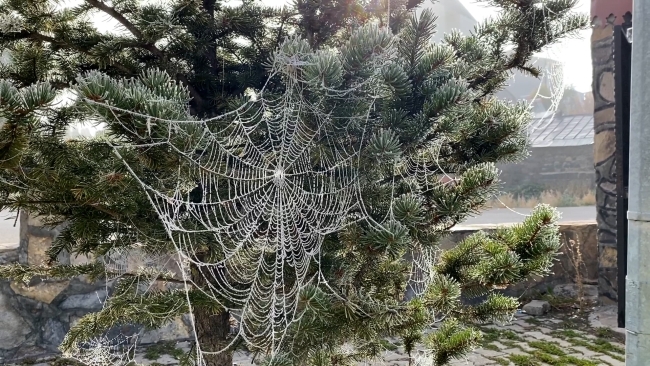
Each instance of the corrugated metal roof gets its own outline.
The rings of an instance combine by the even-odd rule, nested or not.
[[[553,118],[541,118],[533,119],[529,127],[529,139],[531,146],[536,147],[559,146],[576,146],[593,144],[594,138],[593,115],[577,115],[573,116],[557,116]]]

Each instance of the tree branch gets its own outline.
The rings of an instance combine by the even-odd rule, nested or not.
[[[73,49],[86,55],[90,55],[89,50],[57,39],[53,37],[26,30],[14,33],[10,33],[11,37],[8,38],[9,34],[4,34],[3,38],[7,40],[11,40],[15,41],[20,40],[29,40],[41,42],[47,42],[62,48]],[[117,62],[113,62],[111,66],[125,74],[130,75],[134,74],[133,70]]]
[[[114,8],[107,5],[103,2],[99,0],[86,0],[87,3],[109,15],[121,24],[135,37],[139,40],[143,40],[143,34],[135,25]],[[190,93],[195,102],[200,106],[204,105],[205,101],[195,87],[190,84],[188,79],[185,75],[177,74],[175,78],[187,86]],[[147,50],[163,61],[166,59],[165,53],[153,44],[147,43],[142,43],[137,46]],[[203,4],[213,2],[212,8],[214,8],[214,0],[205,0]]]
[[[107,14],[124,26],[133,36],[140,40],[143,40],[143,35],[141,31],[131,22],[119,12],[114,8],[107,5],[99,0],[86,0],[87,3],[100,10]],[[139,46],[148,50],[158,57],[164,58],[164,53],[154,45],[145,43]]]
[[[89,206],[116,219],[119,219],[121,215],[117,212],[114,211],[98,203],[86,203],[78,202],[60,201],[56,201],[39,200],[35,201],[24,201],[0,202],[0,206],[4,207],[14,205],[27,205],[50,204],[54,205],[59,204],[81,206]]]
[[[99,0],[86,0],[87,3],[109,15],[116,20],[121,24],[131,33],[138,39],[142,39],[142,32],[132,23],[114,8],[107,5]]]

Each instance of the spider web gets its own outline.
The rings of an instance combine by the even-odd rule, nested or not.
[[[74,360],[85,365],[92,366],[125,365],[132,362],[135,348],[135,343],[131,341],[130,337],[120,336],[111,338],[105,336],[98,337],[83,343],[74,348],[71,352],[64,354],[64,357]]]
[[[282,80],[284,91],[277,95],[265,89],[248,93],[248,99],[232,112],[205,120],[166,120],[109,106],[115,116],[129,114],[147,121],[146,137],[153,142],[141,145],[114,146],[114,150],[146,192],[175,247],[186,290],[201,291],[213,301],[229,311],[238,325],[231,344],[241,339],[253,348],[274,354],[278,349],[291,323],[299,320],[298,297],[303,287],[324,281],[318,266],[321,245],[325,236],[337,232],[354,220],[368,219],[361,212],[358,172],[360,148],[375,100],[387,96],[382,81],[382,69],[392,60],[394,49],[392,44],[373,54],[364,69],[370,74],[361,81],[345,88],[326,85],[323,78],[313,77],[328,71],[303,41],[289,40],[272,57],[269,80]],[[138,177],[123,155],[125,149],[163,145],[181,157],[175,189],[163,192]],[[115,274],[131,271],[124,258],[127,252],[116,252],[105,262]],[[209,243],[217,259],[201,257],[201,244]],[[203,356],[224,351],[204,350],[197,344],[197,362],[201,365]],[[343,115],[336,113],[342,104],[360,106]],[[163,257],[150,259],[149,267],[159,263]],[[150,132],[167,130],[165,138]]]
[[[324,78],[313,77],[330,72],[307,46],[295,40],[288,40],[274,55],[270,64],[270,81],[280,79],[284,88],[283,93],[275,94],[264,87],[260,91],[248,93],[248,99],[231,112],[205,120],[170,120],[108,106],[116,115],[127,115],[146,120],[146,133],[133,131],[125,122],[122,127],[152,142],[140,145],[114,146],[114,151],[147,194],[175,248],[191,315],[190,291],[199,291],[228,311],[238,325],[231,343],[221,350],[206,350],[196,343],[196,363],[202,364],[204,355],[222,352],[241,339],[251,348],[274,354],[278,351],[290,325],[301,319],[298,304],[299,295],[306,286],[317,284],[328,286],[320,271],[320,251],[325,235],[338,232],[352,221],[363,221],[380,230],[387,222],[394,222],[391,204],[384,220],[373,220],[363,202],[358,174],[362,146],[371,125],[371,111],[376,100],[388,96],[382,81],[382,71],[392,60],[395,50],[393,44],[374,54],[367,64],[365,81],[346,88],[325,85]],[[174,189],[162,191],[137,175],[122,154],[129,149],[151,147],[163,146],[181,157]],[[406,157],[394,166],[395,174],[417,186],[419,191],[427,191],[443,184],[454,184],[454,177],[431,170],[431,164],[437,162],[444,140],[438,139],[415,155]],[[409,286],[415,297],[425,292],[432,280],[432,265],[436,260],[438,251],[415,247],[411,254],[412,264]],[[130,269],[122,260],[129,252],[115,253],[110,263],[115,273],[127,273]],[[207,244],[216,255],[208,258],[199,255]],[[348,114],[340,115],[341,106],[356,104],[365,108],[350,108]],[[155,256],[147,266],[156,267],[163,258]],[[100,104],[87,99],[89,105]],[[147,100],[154,106],[158,100]],[[194,336],[199,339],[195,325]]]

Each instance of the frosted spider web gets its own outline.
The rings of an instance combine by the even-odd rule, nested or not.
[[[325,236],[339,231],[352,220],[362,220],[380,229],[386,222],[393,222],[392,205],[384,220],[374,221],[366,211],[357,177],[360,152],[371,110],[376,99],[387,96],[380,81],[382,68],[391,61],[393,47],[388,47],[370,60],[370,78],[346,90],[324,85],[321,80],[306,78],[308,71],[319,67],[308,49],[301,49],[290,41],[272,58],[271,78],[280,78],[285,86],[284,94],[278,95],[263,90],[249,93],[249,100],[233,111],[207,120],[169,120],[110,107],[116,117],[128,115],[146,120],[146,132],[130,131],[153,142],[140,145],[114,146],[116,152],[146,192],[176,249],[186,291],[198,290],[228,310],[238,323],[231,345],[241,339],[254,348],[275,354],[292,322],[299,321],[298,296],[303,288],[314,283],[327,285],[320,271],[312,271],[319,263],[320,247]],[[121,155],[127,149],[164,146],[182,157],[183,163],[178,170],[176,188],[162,192],[139,177]],[[438,139],[414,156],[409,156],[394,166],[395,173],[425,191],[443,184],[453,184],[454,177],[431,171],[431,163],[437,161],[444,140]],[[437,256],[436,250],[414,250],[410,286],[416,296],[424,292],[432,280],[432,268]],[[326,100],[337,100],[341,103],[365,103],[367,108],[341,117],[333,112],[340,104],[330,105]],[[196,254],[202,241],[208,241],[218,253],[218,260],[202,258]],[[128,252],[116,253],[110,267],[118,274],[129,272],[128,265],[119,261]],[[203,356],[224,351],[204,350],[196,344],[197,363],[201,365]],[[190,192],[197,185],[201,190],[201,198],[192,197]],[[189,276],[189,266],[199,268],[198,275]],[[361,95],[372,95],[368,100],[359,100]],[[162,136],[151,131],[167,131]],[[307,90],[319,90],[308,96]]]
[[[68,352],[63,354],[64,358],[74,360],[84,365],[93,366],[126,365],[132,363],[134,359],[136,344],[134,340],[137,336],[132,336],[118,335],[114,337],[100,336],[76,345],[73,349]]]
[[[142,137],[154,141],[143,145],[113,146],[120,159],[125,150],[137,147],[165,146],[183,159],[178,171],[178,184],[173,190],[162,192],[138,177],[125,159],[121,159],[147,193],[177,251],[186,291],[198,290],[228,310],[239,325],[231,343],[241,339],[254,348],[274,354],[278,349],[291,323],[299,320],[298,295],[305,286],[325,281],[318,269],[320,248],[325,235],[338,232],[351,221],[368,219],[360,200],[360,185],[357,177],[360,151],[375,100],[388,96],[382,81],[382,71],[395,54],[392,43],[373,54],[364,69],[370,74],[361,81],[345,89],[328,86],[321,79],[310,77],[321,66],[304,42],[289,40],[272,57],[269,80],[280,77],[285,87],[283,94],[272,94],[265,89],[249,93],[249,99],[234,110],[223,115],[205,120],[166,120],[109,106],[115,116],[127,114],[146,120],[147,132]],[[129,271],[124,252],[117,252],[106,262],[117,275]],[[218,260],[202,258],[197,255],[201,241],[208,241],[218,254]],[[333,113],[342,103],[363,105],[344,116]],[[224,351],[204,350],[197,344],[197,363],[201,364],[202,356]],[[189,193],[197,185],[201,191],[199,199]],[[150,132],[165,130],[163,138]],[[191,277],[189,266],[200,269]]]

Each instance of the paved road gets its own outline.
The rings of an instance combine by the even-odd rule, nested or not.
[[[457,226],[457,229],[468,226],[478,226],[500,224],[518,223],[522,221],[526,215],[530,214],[531,209],[512,209],[516,212],[504,208],[502,209],[491,209],[478,216],[469,219],[461,225]],[[17,224],[14,228],[14,221],[15,215],[7,212],[0,212],[0,248],[7,248],[17,246],[19,241],[19,228]],[[588,207],[572,207],[558,208],[562,215],[561,222],[590,221],[594,221],[596,217],[595,207],[590,206]]]
[[[484,212],[481,215],[473,217],[464,222],[462,226],[488,225],[517,223],[523,221],[524,218],[531,213],[532,209],[528,209],[520,208],[511,210],[504,208],[498,209],[491,209]],[[560,222],[592,221],[596,221],[596,210],[594,206],[586,206],[582,207],[567,207],[557,208],[561,214],[561,218]]]
[[[0,249],[4,248],[8,248],[17,247],[19,242],[19,226],[18,222],[14,228],[15,216],[16,214],[3,211],[0,214]]]

